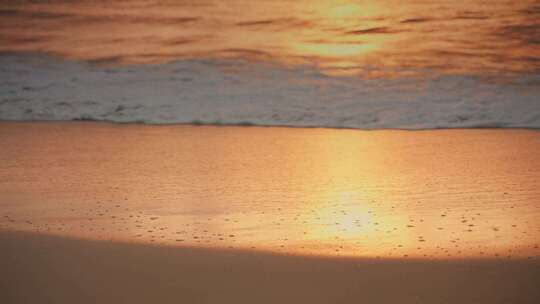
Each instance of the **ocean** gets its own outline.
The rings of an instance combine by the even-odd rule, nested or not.
[[[90,1],[1,1],[0,13],[0,120],[32,121],[37,120],[85,120],[155,124],[191,124],[254,125],[378,129],[495,128],[540,128],[539,1],[409,1],[405,4],[396,0],[373,1],[168,1],[146,0],[109,2]]]

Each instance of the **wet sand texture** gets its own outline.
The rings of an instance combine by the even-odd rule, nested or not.
[[[262,250],[283,253],[364,257],[457,259],[479,257],[507,259],[540,257],[540,132],[527,130],[372,131],[243,127],[155,126],[73,122],[69,123],[0,123],[0,230],[35,232],[98,240],[133,241],[150,244]]]

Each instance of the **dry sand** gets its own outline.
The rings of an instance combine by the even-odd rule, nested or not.
[[[539,259],[523,260],[464,260],[446,261],[345,259],[290,256],[245,251],[163,247],[101,241],[90,241],[35,234],[4,232],[0,234],[0,267],[2,274],[0,281],[0,303],[294,303],[540,303],[540,263]]]

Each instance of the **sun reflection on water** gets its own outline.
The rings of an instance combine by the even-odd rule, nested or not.
[[[0,22],[0,51],[37,51],[102,63],[152,63],[195,58],[238,58],[277,62],[285,65],[312,64],[328,75],[406,75],[414,71],[425,69],[442,73],[491,74],[538,73],[540,52],[537,47],[539,10],[536,0],[514,2],[498,1],[485,5],[485,1],[400,1],[394,0],[330,1],[326,0],[278,1],[184,1],[180,2],[145,0],[113,2],[103,5],[96,5],[86,1],[56,1],[52,3],[33,3],[3,2],[0,6],[1,17]]]

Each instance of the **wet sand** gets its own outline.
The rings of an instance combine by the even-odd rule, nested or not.
[[[540,262],[536,260],[495,260],[491,259],[454,261],[424,260],[354,259],[292,256],[245,251],[192,248],[176,248],[102,241],[92,241],[23,233],[0,233],[0,265],[2,272],[0,279],[0,303],[404,303],[539,303]]]
[[[527,130],[476,130],[376,131],[240,127],[123,125],[103,123],[0,123],[0,230],[35,232],[81,238],[178,246],[248,249],[319,256],[458,259],[474,257],[517,258],[540,258],[540,132]]]
[[[119,125],[102,123],[2,123],[0,132],[0,303],[413,303],[537,303],[540,299],[540,153],[540,132],[528,130],[443,130],[410,132],[272,128]]]

